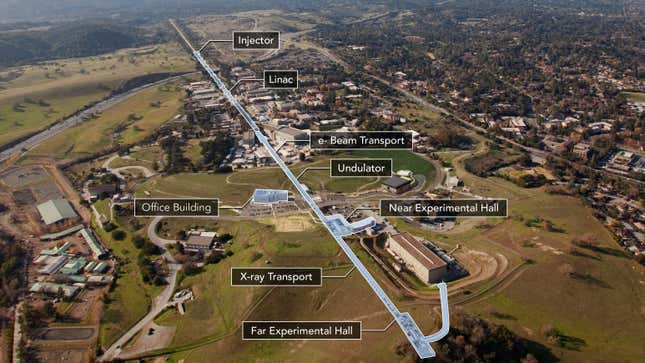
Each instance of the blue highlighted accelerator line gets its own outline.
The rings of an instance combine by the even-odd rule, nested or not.
[[[429,343],[440,339],[446,335],[449,329],[449,321],[446,284],[442,282],[438,284],[441,296],[442,318],[442,327],[440,331],[427,337],[423,334],[414,320],[407,312],[400,312],[392,301],[344,240],[335,230],[318,206],[277,153],[266,137],[250,115],[232,94],[223,82],[215,73],[199,52],[193,48],[180,30],[172,23],[180,35],[192,50],[195,58],[209,75],[228,100],[239,112],[253,131],[258,140],[266,149],[319,219],[323,223],[369,285],[397,322],[418,354],[420,358],[430,358],[436,355]]]

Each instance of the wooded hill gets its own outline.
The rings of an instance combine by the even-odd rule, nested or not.
[[[144,45],[155,40],[149,37],[144,37],[138,28],[122,24],[111,23],[83,22],[53,26],[45,30],[32,31],[10,32],[0,34],[0,65],[5,67],[53,59],[90,56],[107,53],[119,49]]]

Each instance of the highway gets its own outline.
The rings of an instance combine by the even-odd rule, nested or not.
[[[257,139],[266,149],[319,219],[323,223],[369,285],[397,322],[421,359],[434,357],[436,354],[428,342],[439,340],[447,333],[448,327],[430,336],[425,336],[409,313],[400,312],[392,301],[341,236],[335,233],[334,229],[318,206],[277,153],[267,138],[262,132],[253,119],[208,64],[199,51],[196,51],[173,21],[170,22],[192,51],[193,55],[221,91],[242,116],[255,134]],[[445,283],[439,283],[439,287],[442,300],[442,321],[449,321],[446,289]]]
[[[0,152],[0,163],[6,160],[12,155],[19,152],[32,149],[44,141],[60,133],[69,128],[77,125],[83,122],[94,114],[99,113],[151,87],[157,86],[183,77],[183,75],[169,77],[165,79],[137,87],[123,93],[117,94],[99,102],[92,106],[69,117],[60,122],[53,124],[48,128],[39,132],[28,138]]]

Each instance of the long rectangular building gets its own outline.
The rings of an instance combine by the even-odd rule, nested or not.
[[[403,233],[391,234],[387,241],[387,248],[399,257],[405,262],[405,266],[425,283],[432,283],[441,281],[446,274],[448,269],[447,263],[421,242],[408,233],[404,232]]]
[[[105,250],[98,241],[91,230],[87,228],[83,228],[80,233],[87,243],[91,250],[94,257],[98,259],[101,259],[107,255]]]

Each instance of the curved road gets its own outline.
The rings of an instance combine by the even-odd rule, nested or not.
[[[174,292],[176,288],[177,274],[181,267],[165,247],[170,244],[174,244],[176,240],[163,239],[156,234],[156,227],[162,219],[161,217],[155,217],[148,226],[147,230],[147,234],[152,243],[156,245],[164,251],[163,256],[168,263],[169,274],[166,279],[168,284],[162,292],[158,296],[153,299],[151,308],[147,314],[107,349],[101,357],[99,357],[99,361],[110,361],[119,357],[123,350],[123,347],[142,329],[154,320],[154,318],[166,308],[171,300]]]
[[[114,155],[108,159],[102,164],[102,168],[105,169],[114,174],[120,179],[125,179],[120,172],[125,171],[132,169],[141,171],[144,175],[145,178],[149,178],[154,176],[158,173],[153,172],[148,168],[144,166],[133,165],[114,168],[109,167],[109,164],[114,160],[120,156]]]

